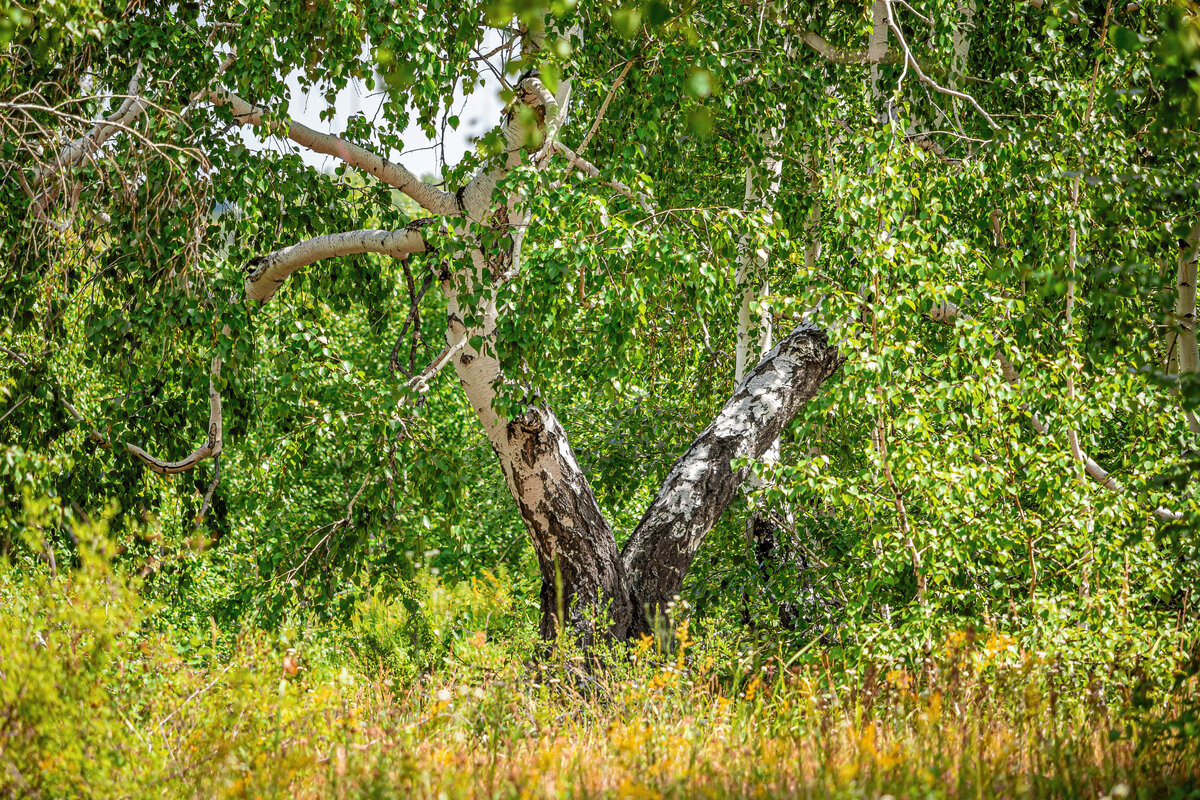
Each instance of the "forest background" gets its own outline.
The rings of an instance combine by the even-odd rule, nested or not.
[[[0,791],[12,796],[1058,796],[1197,796],[1200,771],[1197,496],[1200,385],[1194,310],[1200,214],[1200,22],[1192,2],[647,2],[340,0],[182,3],[0,0],[0,757]],[[463,158],[422,179],[406,170],[405,138],[444,142],[473,93],[503,109]],[[328,130],[285,119],[289,96],[333,99],[352,82],[379,94],[378,110]],[[248,149],[243,128],[283,145]],[[295,148],[327,154],[330,168],[316,169]]]

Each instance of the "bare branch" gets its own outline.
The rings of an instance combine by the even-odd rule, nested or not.
[[[999,129],[999,125],[979,104],[973,96],[941,85],[928,76],[912,53],[898,25],[896,24],[892,7],[892,0],[884,0],[887,10],[887,23],[892,32],[896,36],[904,55],[906,67],[911,66],[919,79],[935,91],[969,102],[984,118],[992,129]]]
[[[333,134],[321,133],[289,118],[272,119],[267,110],[254,105],[231,93],[219,89],[207,92],[208,99],[216,105],[228,106],[238,123],[264,127],[270,132],[290,139],[316,152],[338,158],[354,168],[359,169],[400,190],[428,211],[441,216],[457,216],[461,214],[461,206],[456,194],[438,188],[424,182],[404,167],[393,163],[379,155]]]
[[[140,447],[131,443],[124,444],[128,451],[153,471],[162,475],[175,474],[189,470],[202,460],[220,455],[223,445],[222,429],[223,423],[221,398],[218,388],[218,384],[222,363],[220,357],[214,357],[212,361],[209,385],[210,415],[207,440],[188,456],[180,461],[168,462],[152,456]]]
[[[412,378],[407,383],[407,387],[422,394],[428,391],[428,381],[438,374],[451,360],[455,354],[464,348],[468,341],[467,336],[463,336],[456,341],[447,345],[423,371]]]
[[[556,140],[553,144],[554,149],[568,159],[572,165],[577,167],[590,177],[596,178],[601,176],[599,168],[579,155],[570,148]],[[615,179],[609,179],[608,184],[625,197],[635,202],[648,214],[654,213],[648,197],[642,193],[636,192],[623,183]]]
[[[60,149],[53,161],[41,168],[35,176],[34,183],[40,187],[60,172],[76,165],[92,155],[110,138],[119,131],[127,130],[132,123],[145,112],[149,105],[140,95],[144,75],[143,66],[140,60],[127,87],[125,99],[114,113],[95,125],[87,134],[72,141]],[[51,193],[44,189],[34,201],[39,211],[44,210],[52,198]]]
[[[595,119],[590,127],[578,149],[580,155],[585,151],[594,136],[606,113],[608,107],[615,94],[622,84],[636,59],[629,59],[610,89],[602,103]]]
[[[203,521],[208,511],[211,507],[212,500],[220,479],[220,455],[214,457],[214,474],[209,486],[203,499],[201,508],[195,519],[194,527],[198,528]]]
[[[365,253],[376,253],[398,257],[403,257],[414,252],[421,252],[428,249],[420,229],[432,223],[433,219],[420,219],[399,230],[360,230],[319,236],[275,251],[253,260],[250,265],[253,269],[246,281],[246,299],[269,302],[277,289],[296,269],[323,259]]]

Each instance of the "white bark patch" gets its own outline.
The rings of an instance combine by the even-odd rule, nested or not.
[[[635,631],[645,632],[654,617],[681,589],[683,576],[708,530],[732,500],[737,490],[749,473],[749,468],[733,469],[734,460],[758,458],[774,446],[782,429],[841,363],[835,349],[829,345],[825,334],[813,326],[803,325],[774,347],[738,386],[732,398],[675,465],[626,546],[623,556],[635,602]]]
[[[362,230],[319,236],[272,252],[251,262],[253,270],[246,280],[245,289],[246,299],[264,302],[271,300],[279,286],[297,269],[323,259],[366,253],[375,253],[399,257],[426,250],[426,245],[420,230],[427,222],[420,221],[400,230]]]

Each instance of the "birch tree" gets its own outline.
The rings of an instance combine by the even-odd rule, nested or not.
[[[1194,229],[1194,135],[1177,117],[1190,101],[1175,51],[1190,52],[1192,18],[1125,9],[1080,23],[1033,4],[1014,15],[968,3],[764,4],[750,14],[716,5],[333,3],[319,0],[252,10],[220,2],[176,10],[99,7],[107,21],[39,52],[37,27],[10,42],[3,81],[5,290],[12,378],[3,425],[70,458],[55,491],[76,501],[112,496],[131,509],[185,509],[192,531],[216,525],[277,588],[324,583],[333,601],[362,569],[398,569],[399,557],[375,532],[423,525],[437,545],[452,543],[463,520],[519,518],[538,569],[541,636],[626,640],[667,625],[693,587],[721,574],[721,517],[757,465],[792,507],[828,511],[812,555],[834,577],[845,613],[889,628],[895,607],[921,624],[956,610],[987,576],[975,613],[991,613],[1012,595],[1035,604],[1043,560],[1116,559],[1079,517],[1085,503],[1105,530],[1142,532],[1190,517],[1193,497],[1155,479],[1184,463],[1179,442],[1194,404],[1163,369],[1161,326],[1194,353],[1186,290],[1164,300],[1195,271],[1194,255],[1175,258],[1171,277],[1144,269],[1170,240]],[[463,124],[457,95],[499,91],[504,111],[463,160],[424,178],[405,167],[404,134],[414,124],[436,139]],[[355,84],[383,94],[377,116],[353,115],[343,130],[322,130],[289,117],[289,75],[313,97]],[[1157,119],[1173,154],[1144,149],[1126,130],[1126,112]],[[1139,80],[1170,89],[1156,108],[1121,105]],[[499,512],[483,463],[496,465],[514,518]],[[280,143],[280,152],[246,150],[241,132]],[[298,150],[328,157],[332,172],[306,167]],[[1060,327],[1061,291],[1071,286],[1073,319]],[[1162,559],[1149,545],[1134,561],[1148,571]],[[1070,592],[1073,567],[1042,591]],[[274,531],[265,543],[251,543],[249,529]]]

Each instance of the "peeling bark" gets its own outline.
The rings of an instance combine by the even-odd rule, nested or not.
[[[782,341],[747,375],[723,409],[673,466],[664,483],[629,540],[622,555],[630,583],[634,616],[631,635],[651,633],[656,619],[664,615],[682,587],[683,578],[706,534],[732,500],[751,469],[747,466],[734,467],[733,461],[759,458],[827,378],[840,366],[841,359],[823,331],[804,323]]]
[[[627,635],[631,613],[624,572],[612,532],[579,465],[564,430],[551,409],[544,404],[531,404],[523,414],[509,421],[497,413],[493,405],[501,373],[491,342],[496,316],[493,306],[474,335],[485,335],[480,349],[464,343],[453,363],[463,389],[482,424],[535,549],[542,577],[540,634],[549,640],[562,630],[573,632],[585,645],[594,641],[598,632],[619,640]],[[457,292],[447,285],[451,317],[447,337],[450,344],[458,344],[472,333],[460,322]],[[595,622],[607,615],[609,626],[597,632]]]
[[[890,120],[890,103],[885,106],[882,101],[881,74],[879,66],[887,54],[889,33],[888,23],[889,9],[886,0],[872,0],[872,23],[867,52],[867,59],[870,64],[870,94],[873,107],[878,115],[880,124],[888,124]]]
[[[204,459],[217,457],[223,449],[223,421],[221,396],[218,387],[222,363],[220,357],[214,357],[211,366],[209,386],[210,416],[206,440],[188,456],[178,461],[168,462],[153,456],[137,445],[126,443],[126,450],[153,471],[163,475],[180,473],[191,469]],[[228,335],[228,327],[224,331]]]
[[[530,220],[515,198],[496,193],[506,173],[525,162],[540,168],[555,150],[555,135],[567,109],[571,82],[564,80],[552,95],[535,73],[522,78],[500,124],[507,149],[454,194],[422,183],[405,169],[336,136],[322,134],[290,120],[272,120],[266,112],[229,93],[209,92],[210,101],[230,107],[238,121],[262,126],[319,152],[330,154],[400,189],[436,215],[459,218],[467,259],[441,282],[447,302],[447,348],[413,384],[417,390],[445,364],[451,363],[493,449],[534,546],[542,576],[540,632],[546,639],[565,633],[588,645],[603,637],[619,640],[643,631],[681,587],[683,576],[704,536],[735,495],[751,469],[733,462],[758,458],[778,440],[779,433],[842,361],[821,330],[806,324],[784,339],[742,380],[730,402],[677,463],[622,554],[554,411],[534,398],[511,420],[498,412],[494,403],[503,380],[495,341],[499,287],[519,274],[523,233]],[[323,258],[371,251],[401,257],[427,249],[420,228],[432,221],[420,220],[400,231],[356,231],[317,237],[256,259],[246,285],[246,298],[267,301],[294,270]],[[128,448],[158,473],[181,471],[221,452],[220,395],[215,389],[221,362],[214,360],[208,441],[179,463],[161,461],[134,447]],[[556,149],[593,175],[599,171],[563,146]],[[520,104],[532,108],[533,116],[516,113]],[[629,197],[644,205],[646,199],[629,190]],[[536,31],[528,44],[538,47]]]

